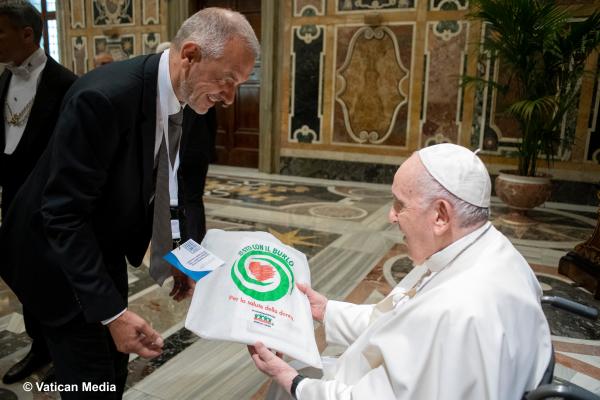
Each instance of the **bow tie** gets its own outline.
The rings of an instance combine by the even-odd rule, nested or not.
[[[13,75],[18,76],[24,79],[28,79],[29,78],[31,73],[30,69],[30,65],[22,65],[18,66],[12,65],[6,65],[6,68],[10,71],[11,71]]]

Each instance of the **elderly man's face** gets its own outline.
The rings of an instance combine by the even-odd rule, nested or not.
[[[415,264],[421,264],[435,252],[435,238],[433,232],[434,213],[428,205],[422,204],[420,188],[417,187],[416,178],[421,174],[426,173],[425,169],[417,155],[413,154],[408,160],[403,163],[395,175],[392,187],[392,193],[394,197],[394,201],[389,213],[389,222],[397,225],[404,235],[404,240],[408,249],[408,255]]]
[[[219,101],[227,105],[232,104],[235,98],[237,87],[248,79],[254,65],[254,56],[245,43],[239,38],[234,38],[226,44],[223,55],[217,59],[202,59],[198,62],[193,62],[185,72],[184,76],[180,83],[180,92],[184,98],[182,100],[198,113],[204,114]]]

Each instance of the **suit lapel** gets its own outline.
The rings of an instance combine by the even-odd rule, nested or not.
[[[5,141],[5,120],[4,122],[5,114],[4,116],[5,110],[5,102],[10,80],[12,74],[9,70],[5,70],[0,77],[0,103],[2,107],[2,114],[3,118],[0,124],[0,154],[4,153]]]
[[[150,199],[152,195],[153,188],[154,151],[156,128],[156,115],[157,93],[158,69],[160,58],[160,53],[149,57],[144,66],[142,115],[142,120],[140,132],[142,139],[142,191],[144,205],[148,213]]]

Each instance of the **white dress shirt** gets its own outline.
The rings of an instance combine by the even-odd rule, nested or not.
[[[4,106],[5,143],[4,154],[11,154],[15,151],[21,139],[29,117],[28,113],[24,121],[21,125],[13,125],[8,123],[9,115],[8,106],[13,114],[19,113],[27,107],[30,101],[32,102],[36,94],[42,72],[47,62],[47,57],[42,48],[39,48],[18,66],[13,63],[6,64],[6,68],[13,73],[11,77]]]

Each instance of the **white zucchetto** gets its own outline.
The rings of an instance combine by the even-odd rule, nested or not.
[[[490,208],[491,182],[489,174],[484,164],[475,153],[464,147],[448,143],[444,143],[427,147],[417,151],[420,159],[427,170],[444,188],[462,200],[479,207]]]

